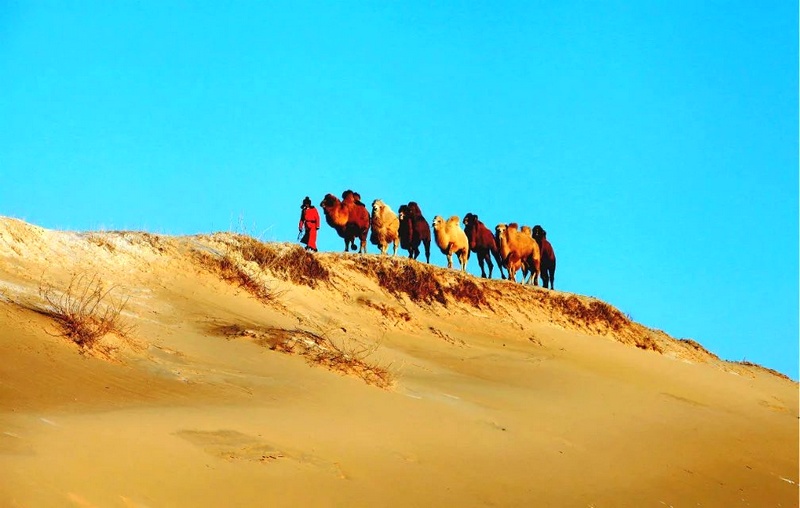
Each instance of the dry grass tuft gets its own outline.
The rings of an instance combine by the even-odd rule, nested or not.
[[[591,300],[587,306],[580,298],[573,295],[549,293],[542,293],[542,300],[553,309],[559,312],[573,322],[589,326],[602,324],[614,331],[618,331],[631,323],[623,313],[604,302],[597,300]]]
[[[658,343],[652,336],[646,334],[642,335],[637,334],[633,337],[635,346],[640,349],[654,351],[660,353],[664,352],[662,347]]]
[[[719,357],[713,353],[712,353],[705,348],[699,343],[691,339],[678,339],[678,342],[695,350],[714,359],[719,360]]]
[[[85,236],[87,242],[92,244],[105,249],[110,252],[115,252],[116,248],[114,244],[110,242],[106,235],[95,233],[91,233]]]
[[[473,280],[464,276],[458,276],[455,284],[447,288],[447,291],[455,300],[469,304],[476,308],[480,308],[485,306],[492,309],[486,297],[486,293],[483,287],[482,287]]]
[[[331,281],[331,276],[329,271],[320,261],[317,255],[311,253],[298,246],[290,246],[285,249],[276,256],[272,264],[266,266],[259,264],[273,273],[277,276],[294,283],[308,286],[314,289],[321,282],[327,283]],[[247,259],[246,253],[244,258]]]
[[[437,302],[446,306],[445,290],[432,268],[426,265],[411,263],[382,263],[374,269],[374,273],[380,286],[395,296],[406,294],[412,302],[430,304]]]
[[[277,328],[245,328],[238,325],[225,325],[215,327],[216,333],[230,337],[251,337],[255,343],[275,351],[304,357],[309,364],[321,366],[344,375],[354,375],[369,384],[388,390],[395,382],[389,367],[385,367],[369,361],[369,357],[377,350],[377,345],[370,347],[334,341],[323,335],[319,335],[309,331],[296,329],[292,330]]]
[[[110,295],[116,286],[106,286],[98,276],[88,276],[83,273],[73,277],[65,291],[61,292],[50,284],[40,284],[39,293],[46,302],[48,307],[35,310],[54,319],[60,326],[62,330],[61,334],[74,342],[84,350],[91,350],[103,336],[113,333],[123,338],[132,330],[132,326],[124,323],[120,316],[127,303],[128,299],[116,300]]]
[[[244,289],[256,298],[264,303],[269,303],[273,302],[277,295],[268,285],[259,281],[247,271],[229,254],[218,256],[204,252],[197,251],[194,255],[194,260],[204,267],[217,273],[221,279],[227,282],[235,284]]]
[[[765,372],[787,380],[791,381],[790,377],[780,372],[770,368],[751,362],[744,360],[740,361],[730,362],[739,365],[749,367],[759,371]]]
[[[139,245],[146,246],[157,252],[162,253],[166,252],[166,243],[160,236],[146,232],[124,231],[116,233],[133,245]]]
[[[316,255],[306,251],[302,247],[295,245],[273,244],[260,242],[252,237],[237,234],[221,236],[221,240],[225,243],[227,251],[218,261],[207,259],[213,255],[201,252],[196,257],[205,267],[215,269],[222,274],[227,274],[227,280],[236,282],[249,289],[253,284],[245,278],[254,278],[235,261],[239,257],[245,262],[251,262],[263,273],[267,272],[283,280],[313,288],[317,287],[321,283],[327,283],[331,281],[331,274]],[[236,272],[245,272],[246,277]],[[264,299],[262,294],[259,299]]]
[[[384,318],[390,319],[396,323],[404,321],[407,322],[411,321],[412,317],[407,311],[403,310],[401,311],[382,303],[376,303],[369,299],[362,297],[358,297],[357,302],[365,306],[373,309],[381,313]]]

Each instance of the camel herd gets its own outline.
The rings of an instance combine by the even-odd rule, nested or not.
[[[517,223],[498,224],[493,234],[479,219],[477,215],[468,212],[463,219],[464,230],[458,216],[453,216],[446,220],[440,216],[434,217],[431,223],[436,244],[447,259],[449,268],[453,267],[453,254],[458,260],[461,271],[465,271],[471,251],[477,255],[482,277],[487,277],[484,264],[488,264],[488,279],[492,276],[494,257],[502,278],[506,280],[505,267],[508,279],[516,282],[516,272],[522,271],[522,282],[537,285],[540,276],[545,287],[553,288],[555,265],[555,255],[552,246],[546,238],[546,232],[538,225],[532,229],[527,226],[519,227]],[[381,254],[387,254],[391,244],[392,255],[396,255],[398,244],[409,253],[409,258],[418,259],[421,245],[424,249],[426,262],[430,262],[431,228],[415,201],[400,206],[397,214],[385,203],[377,199],[372,204],[371,215],[357,193],[347,189],[340,198],[328,193],[320,204],[323,210],[327,224],[336,230],[345,243],[345,251],[356,250],[355,239],[360,241],[358,251],[365,254],[367,235],[371,229],[370,242],[379,247]]]

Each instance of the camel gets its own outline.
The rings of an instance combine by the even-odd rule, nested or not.
[[[469,247],[469,241],[465,233],[460,226],[460,220],[458,216],[453,216],[445,222],[441,216],[435,216],[432,222],[436,242],[442,253],[447,256],[448,264],[448,268],[453,268],[452,255],[455,253],[459,261],[462,273],[466,271],[466,267],[470,252]]]
[[[370,242],[379,247],[382,255],[387,253],[389,244],[393,244],[393,256],[396,255],[399,239],[399,232],[400,222],[397,215],[391,209],[391,208],[380,200],[377,199],[372,202],[372,214]]]
[[[482,277],[487,278],[484,267],[484,259],[488,266],[489,273],[488,278],[492,277],[493,265],[490,254],[494,256],[501,274],[502,279],[506,278],[503,272],[503,264],[499,252],[496,239],[488,228],[479,220],[477,215],[471,213],[467,213],[464,218],[465,232],[469,241],[469,247],[471,251],[476,253]]]
[[[499,244],[499,252],[508,272],[508,279],[516,282],[516,271],[523,268],[522,283],[525,283],[525,271],[530,270],[530,276],[526,282],[538,285],[541,258],[538,245],[530,234],[523,231],[519,231],[517,223],[506,224],[498,224],[495,229],[496,233],[496,238]]]
[[[400,222],[400,227],[399,232],[401,248],[408,250],[409,254],[409,258],[416,259],[420,253],[420,243],[424,246],[426,262],[430,264],[430,252],[431,236],[430,227],[427,221],[424,217],[418,204],[412,201],[405,205],[401,205],[398,210],[398,214]]]
[[[535,225],[532,231],[533,236],[540,248],[541,256],[541,274],[542,284],[545,288],[554,289],[554,275],[556,267],[556,257],[552,246],[546,237],[546,231],[539,225]]]
[[[356,250],[355,239],[360,239],[359,253],[366,253],[366,239],[370,226],[370,218],[369,213],[365,207],[357,202],[352,191],[345,191],[342,201],[332,194],[327,194],[319,206],[323,209],[327,224],[336,230],[339,236],[343,238],[345,243],[345,251]]]

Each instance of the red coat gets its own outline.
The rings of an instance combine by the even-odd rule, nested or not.
[[[320,217],[316,207],[310,206],[302,210],[298,228],[301,232],[305,228],[305,233],[301,241],[303,243],[315,251],[317,250],[316,239],[318,231],[320,227]]]

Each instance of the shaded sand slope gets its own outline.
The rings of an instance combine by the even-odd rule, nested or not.
[[[156,507],[201,506],[798,506],[798,384],[760,367],[722,361],[691,341],[680,341],[632,322],[608,304],[587,297],[471,277],[407,260],[323,253],[311,257],[295,246],[259,243],[239,235],[170,237],[139,233],[75,233],[44,230],[12,219],[0,220],[0,506]],[[111,291],[103,302],[124,302],[119,324],[131,330],[122,336],[113,332],[84,348],[64,337],[47,300],[95,280]]]

